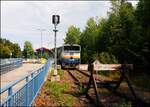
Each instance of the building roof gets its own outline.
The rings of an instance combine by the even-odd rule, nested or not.
[[[36,51],[40,51],[43,50],[48,51],[52,51],[50,49],[43,47],[39,48],[37,48]]]

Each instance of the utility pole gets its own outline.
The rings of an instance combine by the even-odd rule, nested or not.
[[[46,31],[46,29],[36,29],[40,31],[41,39],[41,58],[42,56],[42,50],[43,42],[42,37],[43,31]]]
[[[53,30],[55,34],[54,35],[54,42],[55,52],[55,56],[54,63],[55,61],[54,70],[54,75],[57,75],[57,55],[56,42],[56,34],[58,31],[56,28],[56,27],[59,23],[60,16],[58,15],[52,15],[52,22],[54,25],[54,30]]]

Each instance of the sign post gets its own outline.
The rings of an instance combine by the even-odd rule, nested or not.
[[[55,61],[54,70],[54,75],[57,75],[57,55],[56,42],[56,34],[58,31],[56,28],[57,24],[58,25],[60,21],[60,16],[58,15],[53,15],[52,18],[52,22],[54,25],[54,30],[53,30],[55,33],[54,38],[54,42],[55,52],[55,56],[54,63]]]
[[[55,63],[54,66],[54,76],[56,76],[52,79],[55,81],[59,80],[59,76],[57,74],[57,55],[56,42],[56,34],[58,31],[56,28],[57,26],[60,22],[60,16],[58,15],[52,15],[52,22],[54,25],[54,30],[53,30],[55,34],[54,35],[54,44],[55,50],[54,63]]]

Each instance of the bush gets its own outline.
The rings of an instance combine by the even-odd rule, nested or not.
[[[106,64],[118,63],[118,61],[115,56],[107,52],[102,52],[98,54],[94,54],[93,57],[94,60],[98,59],[101,63]]]

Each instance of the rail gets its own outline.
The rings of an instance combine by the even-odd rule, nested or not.
[[[21,58],[11,58],[9,59],[0,59],[1,60],[0,63],[0,75],[8,72],[12,70],[21,66],[22,66],[23,59]]]
[[[49,68],[51,64],[50,62],[52,61],[48,60],[47,60],[46,64],[41,68],[34,72],[32,72],[32,73],[25,76],[18,80],[17,80],[8,86],[7,86],[2,89],[0,89],[0,95],[1,95],[6,92],[8,93],[8,94],[5,100],[0,102],[1,106],[0,104],[1,107],[9,106],[7,107],[14,106],[31,106],[32,103],[37,95],[37,94],[41,87],[44,82],[45,76],[47,75]],[[23,80],[27,82],[18,90],[14,93],[13,92],[13,87],[22,81],[23,81]]]

